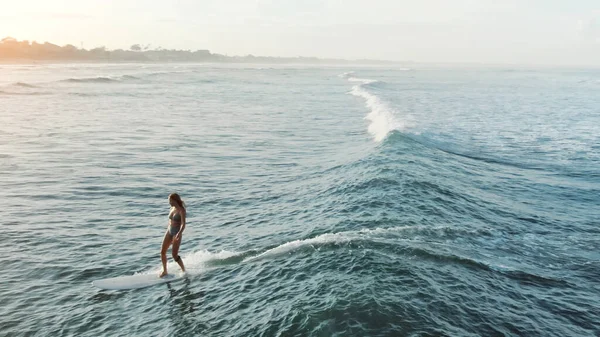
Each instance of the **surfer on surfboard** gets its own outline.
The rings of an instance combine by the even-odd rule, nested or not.
[[[167,275],[167,260],[166,253],[170,245],[172,244],[172,254],[173,258],[181,268],[184,273],[186,271],[182,260],[178,253],[180,247],[182,235],[186,225],[186,213],[185,204],[177,193],[173,193],[169,195],[169,203],[171,207],[169,214],[169,224],[162,243],[161,252],[162,269],[159,275],[161,277]]]

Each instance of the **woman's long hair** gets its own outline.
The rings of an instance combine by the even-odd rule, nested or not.
[[[185,210],[186,208],[185,204],[181,198],[177,193],[171,193],[168,198],[174,200],[177,204]]]

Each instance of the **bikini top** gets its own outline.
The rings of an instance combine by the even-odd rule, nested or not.
[[[178,213],[172,213],[169,215],[169,219],[176,222],[181,222],[181,215]],[[172,214],[176,214],[174,215]]]

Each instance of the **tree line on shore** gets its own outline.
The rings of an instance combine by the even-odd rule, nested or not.
[[[152,49],[148,46],[137,44],[132,45],[129,50],[120,49],[110,50],[104,47],[98,47],[88,50],[69,44],[61,46],[47,42],[42,43],[32,42],[26,40],[20,41],[11,37],[7,37],[0,40],[0,61],[93,61],[116,62],[207,62],[254,63],[342,63],[351,61],[332,59],[321,59],[314,57],[268,57],[248,55],[244,56],[229,56],[212,53],[208,50],[178,50],[158,48]],[[357,60],[351,62],[368,63],[389,63],[382,61]]]

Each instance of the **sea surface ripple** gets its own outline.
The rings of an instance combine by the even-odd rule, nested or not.
[[[2,270],[0,318],[2,336],[596,336],[600,331],[600,80],[599,70],[416,66],[412,68],[272,66],[191,64],[39,64],[0,66],[0,211],[4,241],[0,248]],[[177,191],[188,205],[188,224],[180,251],[189,273],[182,281],[129,291],[103,291],[90,284],[100,278],[158,272],[160,244],[166,228],[170,193]],[[178,270],[170,259],[169,270]]]

